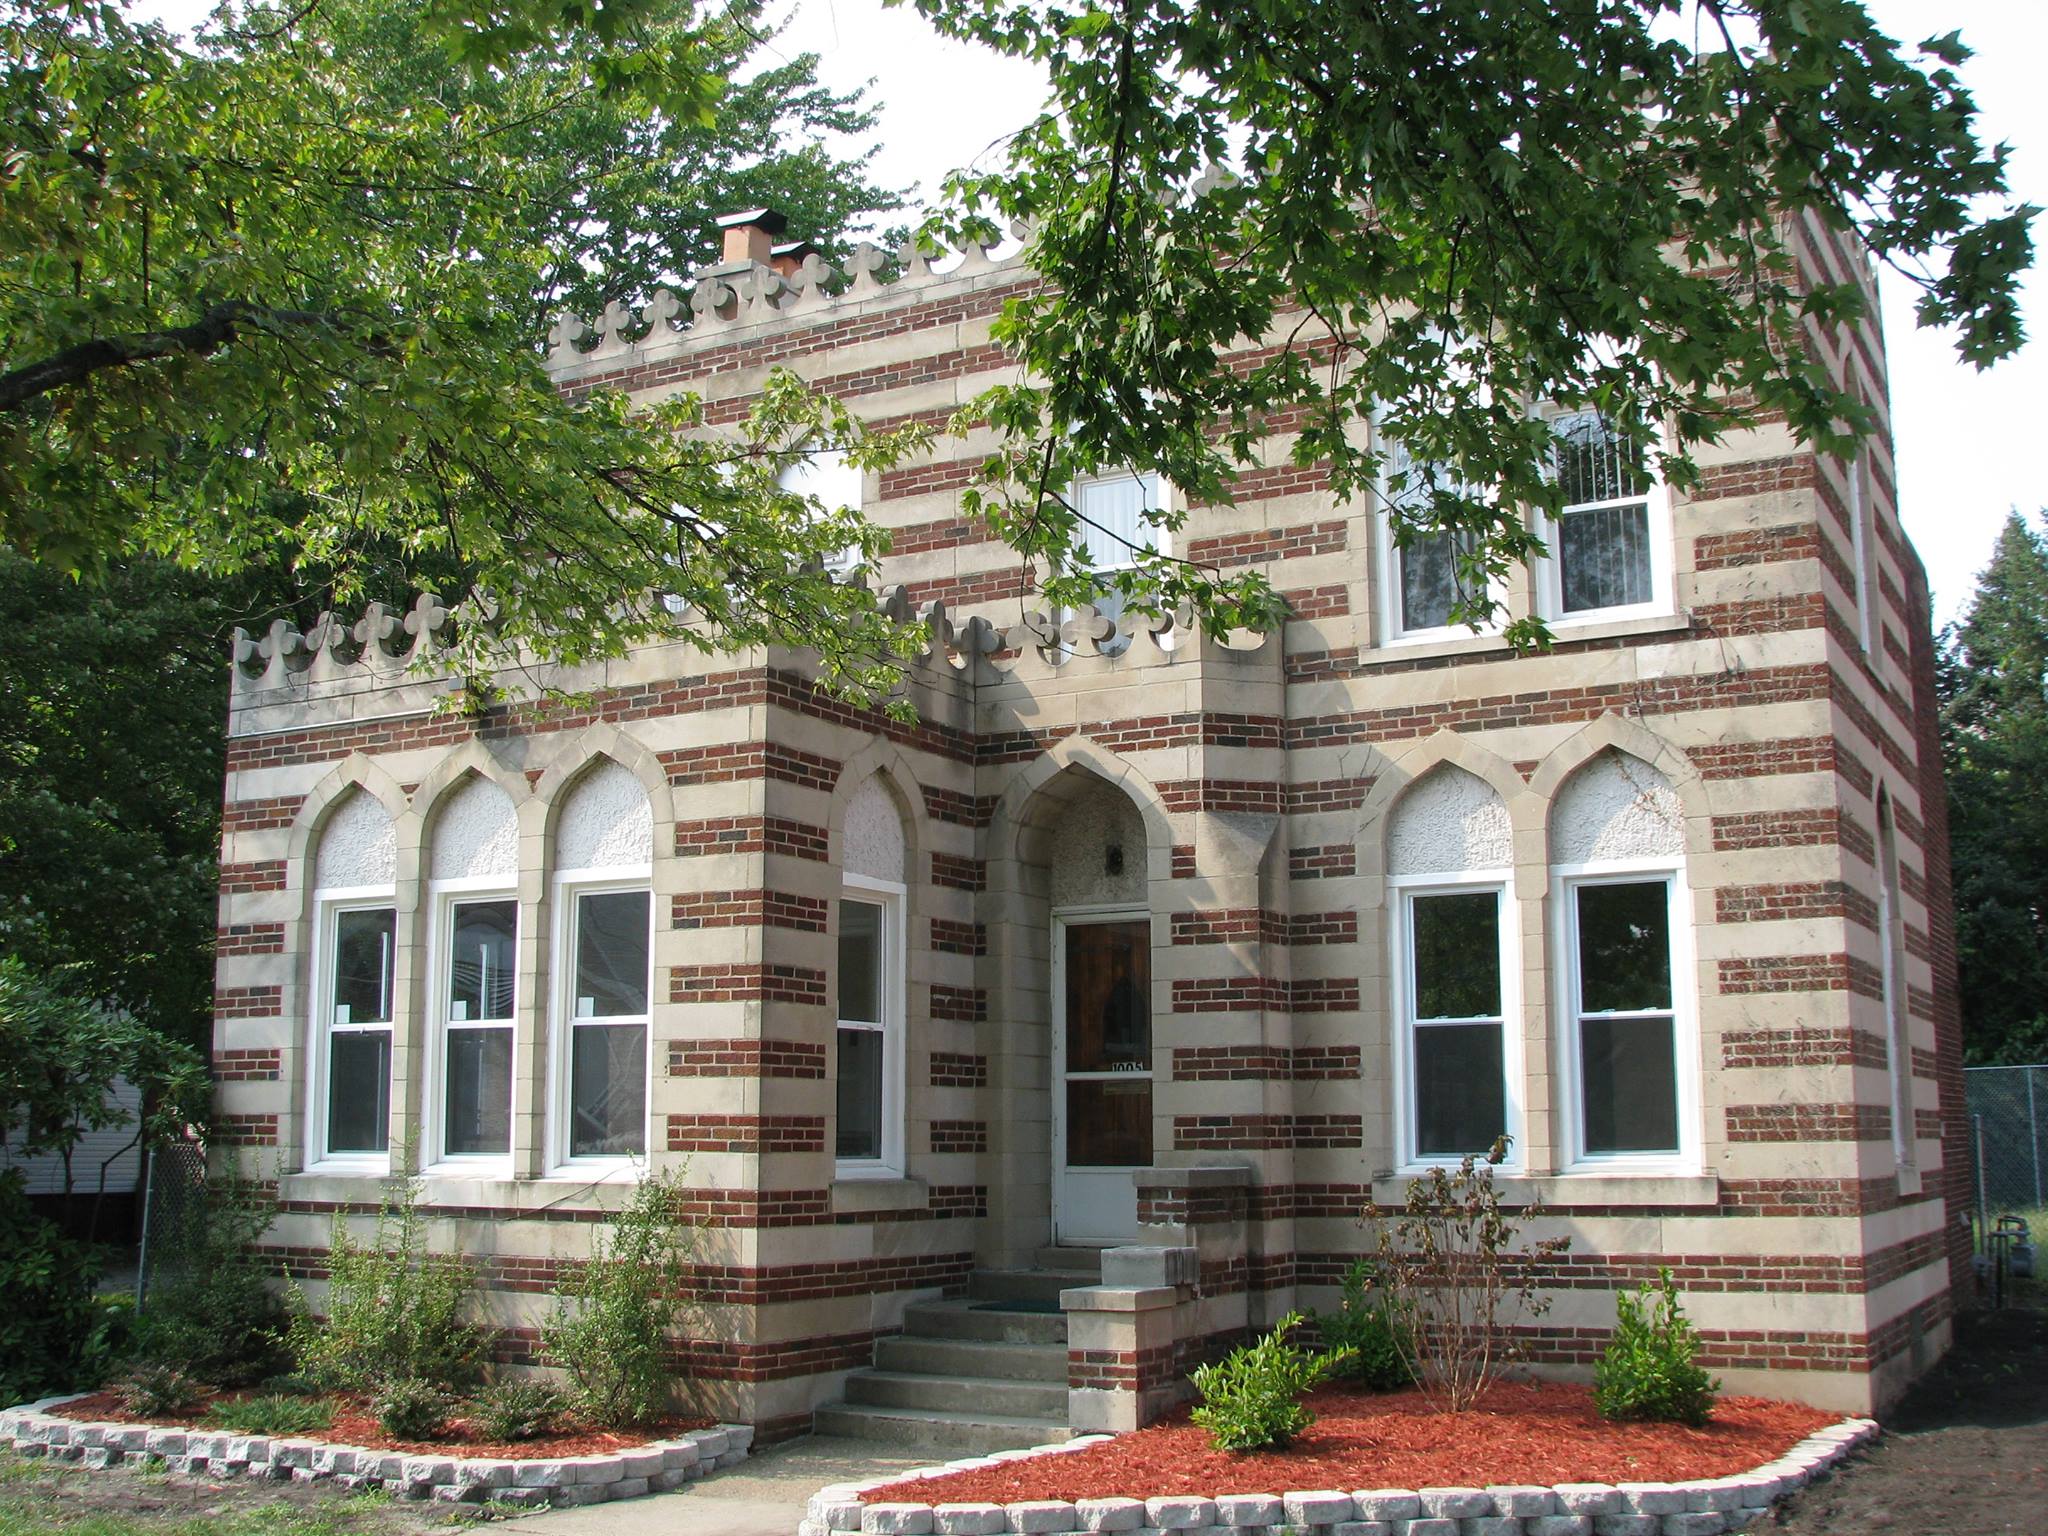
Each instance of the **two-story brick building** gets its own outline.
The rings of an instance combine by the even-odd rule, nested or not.
[[[1527,656],[1447,622],[1453,567],[1441,540],[1396,549],[1375,506],[1340,504],[1279,436],[1228,507],[1192,507],[1176,554],[1270,574],[1293,608],[1284,630],[1220,645],[1170,625],[1037,616],[1028,571],[957,508],[989,441],[972,434],[880,476],[814,463],[810,483],[891,530],[885,601],[933,618],[906,726],[821,695],[793,654],[701,657],[678,643],[561,679],[575,706],[520,696],[478,720],[433,707],[452,685],[426,667],[450,616],[432,601],[237,644],[223,853],[217,1046],[223,1138],[283,1167],[277,1249],[316,1282],[330,1213],[372,1207],[378,1179],[411,1147],[443,1243],[477,1257],[511,1358],[529,1352],[551,1281],[644,1165],[681,1166],[707,1229],[696,1269],[704,1305],[678,1358],[709,1407],[787,1433],[845,1395],[828,1423],[904,1435],[925,1417],[975,1444],[1028,1443],[1053,1422],[1127,1423],[1193,1359],[1296,1304],[1321,1305],[1407,1172],[1513,1134],[1510,1186],[1539,1195],[1573,1246],[1528,1353],[1545,1366],[1585,1368],[1613,1320],[1613,1292],[1669,1266],[1727,1384],[1859,1410],[1889,1399],[1946,1345],[1952,1284],[1965,1280],[1952,935],[1924,573],[1899,528],[1886,432],[1848,463],[1816,455],[1767,422],[1707,451],[1692,495],[1636,481],[1594,418],[1556,421],[1570,505],[1505,605],[1549,620],[1556,646]],[[650,308],[644,337],[616,307],[593,336],[565,322],[549,354],[562,387],[702,393],[712,430],[737,418],[769,366],[790,367],[876,422],[942,418],[1010,367],[988,325],[1031,272],[983,252],[884,282],[867,251],[841,293],[742,227],[735,260]],[[1815,344],[1884,411],[1884,351],[1875,324]],[[1112,528],[1174,491],[1131,476],[1075,488]],[[1113,1244],[1183,1250],[1112,1264],[1111,1287],[1053,1302]],[[1814,270],[1868,272],[1833,236],[1802,226],[1795,245]]]

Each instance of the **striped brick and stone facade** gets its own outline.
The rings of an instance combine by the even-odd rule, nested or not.
[[[905,725],[816,691],[799,656],[656,647],[560,680],[571,702],[522,695],[476,716],[449,709],[431,654],[450,616],[435,604],[241,643],[236,661],[223,840],[216,1051],[221,1142],[280,1179],[284,1215],[269,1240],[316,1283],[331,1214],[374,1209],[375,1171],[324,1159],[314,1119],[323,860],[386,892],[394,909],[388,1143],[426,1161],[436,1240],[477,1258],[513,1358],[529,1355],[553,1279],[627,1193],[624,1179],[562,1166],[565,849],[577,838],[644,868],[653,911],[645,1147],[654,1168],[682,1167],[706,1233],[695,1276],[705,1306],[677,1354],[711,1412],[783,1433],[803,1425],[919,1297],[960,1293],[975,1269],[1024,1267],[1057,1235],[1051,1158],[1054,915],[1111,905],[1150,921],[1151,1163],[1136,1173],[1135,1243],[1195,1250],[1197,1263],[1126,1348],[1073,1347],[1075,1388],[1153,1392],[1247,1326],[1331,1300],[1373,1202],[1398,1203],[1404,1182],[1394,907],[1407,849],[1492,838],[1513,941],[1506,1040],[1518,1146],[1508,1185],[1544,1200],[1543,1228],[1573,1238],[1529,1353],[1551,1367],[1584,1369],[1613,1321],[1613,1292],[1669,1267],[1726,1383],[1861,1412],[1888,1401],[1947,1346],[1952,1288],[1966,1284],[1953,933],[1924,573],[1899,527],[1885,430],[1852,471],[1764,421],[1703,452],[1698,489],[1670,497],[1668,593],[1648,616],[1560,625],[1550,652],[1517,656],[1490,635],[1389,642],[1389,574],[1372,507],[1339,504],[1278,434],[1229,507],[1192,508],[1181,552],[1226,567],[1261,566],[1294,609],[1283,631],[1227,643],[1126,623],[1127,648],[1034,617],[1029,572],[958,513],[958,493],[991,444],[978,432],[867,482],[864,512],[892,532],[888,600],[934,618]],[[683,328],[669,302],[642,339],[564,325],[549,354],[564,388],[702,392],[712,428],[737,420],[769,366],[792,368],[875,423],[941,419],[1010,367],[988,326],[1031,274],[978,251],[947,273],[918,262],[889,284],[866,259],[836,297],[805,269],[714,269]],[[1562,847],[1656,846],[1676,878],[1685,1156],[1653,1171],[1575,1161],[1564,1028]],[[509,1153],[493,1166],[434,1160],[438,889],[466,852],[451,807],[483,783],[503,823],[492,866],[517,911]],[[874,856],[898,871],[904,958],[900,1177],[845,1177],[835,1161],[837,911],[847,872]],[[1883,346],[1873,321],[1821,352],[1885,412]],[[1830,236],[1799,231],[1814,269],[1863,271]],[[587,803],[608,797],[633,824],[608,844]],[[873,853],[878,804],[898,829]]]

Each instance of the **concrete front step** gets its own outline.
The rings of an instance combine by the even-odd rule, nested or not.
[[[874,1364],[880,1370],[946,1376],[1066,1383],[1069,1372],[1064,1341],[1037,1343],[991,1342],[904,1334],[878,1340]]]
[[[917,1451],[946,1451],[956,1454],[979,1454],[1064,1441],[1075,1433],[1062,1422],[1018,1416],[905,1409],[846,1403],[820,1407],[814,1415],[814,1432],[888,1443]]]
[[[976,1270],[970,1278],[969,1297],[977,1301],[1015,1301],[1037,1303],[1057,1303],[1061,1291],[1100,1284],[1099,1273],[1047,1270]]]
[[[1063,1352],[1067,1341],[1066,1319],[1060,1314],[977,1309],[970,1301],[944,1300],[910,1304],[904,1312],[904,1334],[909,1337],[1058,1346]]]
[[[1082,1247],[1050,1246],[1035,1250],[1032,1263],[1036,1269],[1089,1275],[1091,1283],[1099,1283],[1103,1250],[1099,1247]]]
[[[966,1414],[988,1413],[1007,1417],[1064,1420],[1067,1408],[1066,1383],[938,1375],[874,1369],[856,1372],[846,1380],[846,1401],[852,1404]]]

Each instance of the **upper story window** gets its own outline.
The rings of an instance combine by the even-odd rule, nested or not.
[[[1388,865],[1392,898],[1398,1140],[1403,1164],[1454,1161],[1468,1154],[1484,1155],[1502,1134],[1518,1135],[1521,1120],[1519,1048],[1513,1021],[1516,967],[1515,925],[1510,897],[1511,833],[1506,807],[1489,785],[1459,768],[1442,766],[1404,793],[1388,827]]]
[[[792,459],[778,474],[778,482],[783,489],[813,499],[826,509],[859,511],[863,508],[864,480],[862,469],[850,462],[844,449],[807,451]],[[859,565],[859,548],[851,546],[840,550],[825,562],[827,570],[842,577]]]
[[[1145,518],[1145,512],[1162,506],[1160,477],[1153,472],[1113,471],[1075,484],[1070,495],[1079,518],[1077,541],[1087,554],[1090,570],[1106,574],[1134,567],[1140,550],[1167,551],[1167,530]],[[1092,599],[1097,612],[1115,623],[1121,618],[1126,605],[1121,593],[1105,590]],[[1104,644],[1105,651],[1119,652],[1129,641],[1113,638]]]
[[[1564,503],[1549,531],[1550,555],[1542,567],[1543,604],[1549,617],[1564,621],[1622,617],[1666,611],[1670,605],[1672,545],[1664,491],[1653,473],[1637,468],[1628,443],[1610,420],[1592,409],[1555,414],[1550,423],[1554,439],[1554,466]]]
[[[1477,536],[1463,531],[1435,530],[1410,532],[1404,541],[1396,536],[1396,524],[1428,515],[1434,492],[1440,489],[1478,500],[1478,490],[1460,483],[1446,467],[1412,458],[1404,444],[1387,438],[1381,441],[1381,493],[1385,510],[1379,520],[1381,569],[1384,574],[1384,640],[1445,637],[1473,632],[1456,617],[1460,607],[1489,592],[1487,584],[1473,572],[1470,561],[1478,548]]]
[[[1638,1165],[1669,1173],[1698,1166],[1699,1069],[1690,972],[1689,917],[1685,899],[1682,818],[1676,794],[1654,766],[1626,754],[1607,751],[1582,768],[1564,787],[1552,806],[1553,908],[1559,915],[1557,980],[1565,1057],[1563,1146],[1568,1161],[1579,1166]]]
[[[616,1163],[646,1155],[647,1143],[652,978],[651,815],[641,783],[623,767],[606,759],[575,783],[558,817],[556,890],[557,960],[554,1161]]]
[[[333,811],[322,830],[315,858],[314,929],[316,936],[308,1153],[312,1163],[384,1166],[388,1159],[391,1118],[391,1073],[397,990],[396,841],[391,818],[373,795],[355,789]]]

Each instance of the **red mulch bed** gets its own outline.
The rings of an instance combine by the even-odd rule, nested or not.
[[[397,1440],[381,1433],[366,1396],[336,1393],[327,1399],[333,1411],[330,1427],[282,1436],[368,1449],[418,1454],[461,1455],[516,1460],[585,1456],[615,1452],[711,1426],[717,1421],[702,1417],[672,1418],[628,1432],[598,1429],[569,1420],[558,1433],[518,1442],[490,1442],[460,1414],[450,1416],[443,1437],[430,1442]],[[56,1415],[81,1421],[139,1423],[222,1433],[222,1427],[205,1422],[211,1405],[264,1395],[259,1389],[207,1394],[189,1414],[148,1416],[127,1411],[115,1393],[104,1390],[48,1410]]]
[[[1314,1394],[1308,1403],[1317,1420],[1286,1452],[1239,1454],[1212,1450],[1206,1431],[1180,1416],[1082,1451],[883,1487],[859,1495],[864,1502],[939,1502],[1279,1493],[1295,1490],[1549,1485],[1564,1482],[1678,1481],[1734,1475],[1772,1460],[1813,1431],[1840,1418],[1808,1406],[1754,1398],[1722,1398],[1704,1429],[1666,1424],[1614,1424],[1598,1417],[1586,1386],[1551,1383],[1496,1384],[1479,1408],[1457,1415],[1435,1412],[1416,1391],[1376,1395],[1333,1387]]]

